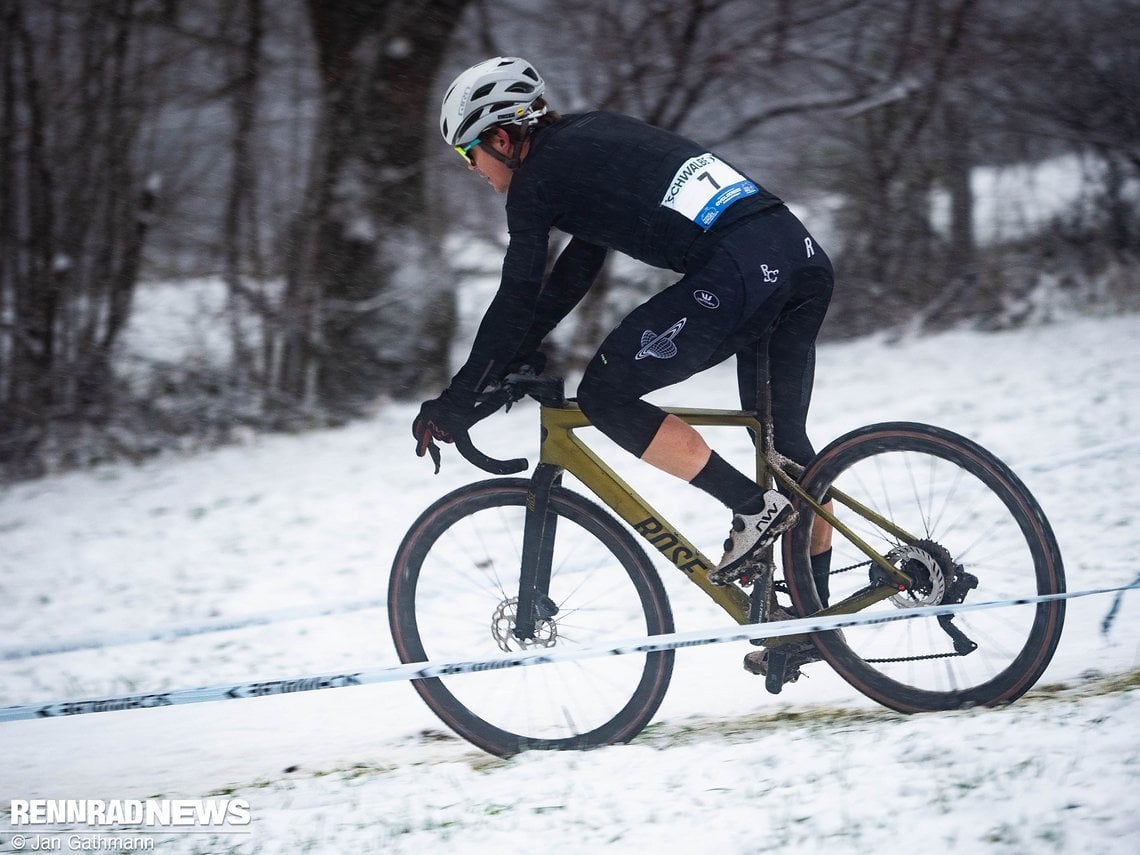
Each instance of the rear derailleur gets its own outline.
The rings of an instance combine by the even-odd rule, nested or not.
[[[891,602],[899,608],[915,608],[925,606],[962,604],[970,591],[978,586],[978,578],[964,569],[963,565],[955,562],[947,549],[934,541],[920,540],[912,544],[896,547],[885,556],[914,580],[909,588],[890,598]],[[945,655],[965,655],[977,649],[977,643],[970,639],[953,623],[954,615],[946,614],[936,617],[940,626],[953,642],[954,653]],[[873,567],[871,581],[882,583],[882,579],[876,579],[876,572],[886,577],[881,568]]]

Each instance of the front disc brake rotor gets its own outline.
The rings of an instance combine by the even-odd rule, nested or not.
[[[515,636],[514,629],[517,623],[517,598],[510,598],[500,603],[493,615],[491,625],[492,634],[499,648],[505,652],[535,648],[547,648],[555,646],[557,639],[557,624],[549,618],[540,618],[535,621],[534,638],[522,639]]]

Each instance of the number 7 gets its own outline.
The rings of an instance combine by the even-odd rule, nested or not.
[[[710,182],[716,191],[722,188],[709,173],[706,171],[698,174],[698,180],[706,179]]]

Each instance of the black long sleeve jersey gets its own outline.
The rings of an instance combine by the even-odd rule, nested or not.
[[[533,135],[527,155],[511,179],[506,202],[509,241],[499,289],[480,325],[468,361],[452,381],[452,389],[471,394],[499,376],[513,359],[532,350],[584,295],[601,268],[607,250],[615,250],[651,265],[682,273],[732,222],[782,203],[780,199],[691,140],[623,115],[594,112],[566,117]],[[543,287],[550,229],[554,228],[572,236]]]

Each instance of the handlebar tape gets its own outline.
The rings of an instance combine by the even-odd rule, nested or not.
[[[524,471],[530,467],[527,458],[517,458],[502,460],[490,457],[476,448],[466,431],[455,437],[455,446],[465,459],[477,467],[491,474],[498,475],[504,475],[513,474]]]

